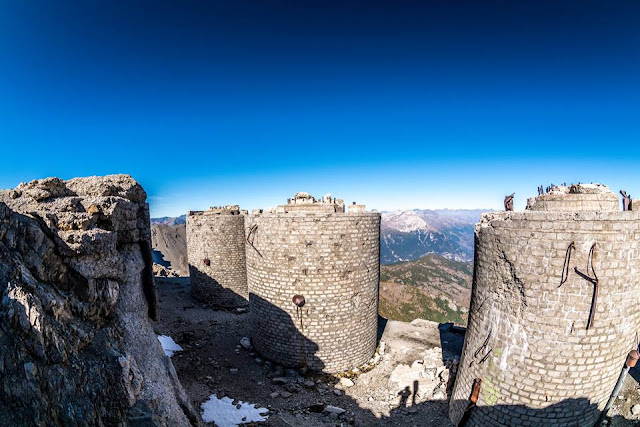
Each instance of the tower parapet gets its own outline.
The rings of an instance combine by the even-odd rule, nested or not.
[[[620,203],[617,195],[612,192],[606,185],[598,184],[575,184],[570,186],[554,186],[550,188],[548,192],[532,197],[527,200],[527,210],[538,211],[564,211],[568,212],[577,211],[620,211]]]
[[[319,212],[342,213],[345,211],[344,201],[341,199],[332,198],[330,193],[318,199],[305,192],[297,192],[292,198],[288,199],[287,204],[279,206],[275,211],[280,213],[289,212]]]

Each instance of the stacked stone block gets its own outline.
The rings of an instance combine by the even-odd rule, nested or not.
[[[279,213],[292,212],[316,212],[339,213],[344,213],[345,209],[344,201],[341,199],[333,198],[330,193],[318,199],[305,192],[300,192],[295,194],[293,198],[288,199],[287,205],[278,206],[275,211]]]
[[[465,413],[474,380],[480,377],[482,384],[478,404],[472,411],[467,426],[486,426],[593,425],[613,389],[628,351],[637,347],[640,322],[640,275],[640,212],[620,212],[618,203],[612,204],[612,193],[607,190],[578,197],[577,191],[558,198],[544,208],[543,200],[530,200],[529,206],[539,206],[538,211],[487,213],[475,227],[476,239],[474,277],[468,327],[458,375],[450,403],[450,417],[456,425]],[[587,329],[595,286],[576,272],[575,268],[593,278],[593,273],[588,267],[589,252],[594,243],[593,269],[597,275],[599,288],[593,325]],[[572,242],[571,257],[567,259],[567,251]]]
[[[606,186],[599,184],[579,184],[570,186],[555,186],[547,193],[528,199],[527,204],[527,210],[544,211],[563,211],[567,212],[584,211],[615,211],[620,209],[620,203],[617,195],[610,191]]]
[[[237,206],[221,208],[213,208],[208,211],[189,212],[187,216],[187,248],[192,296],[201,301],[215,306],[226,307],[233,307],[246,306],[248,296],[244,234],[245,222],[245,215],[241,215]]]
[[[285,366],[294,367],[305,366],[313,370],[334,373],[344,371],[363,364],[372,357],[376,348],[379,274],[380,213],[363,213],[289,212],[250,215],[247,219],[247,269],[251,315],[253,324],[253,344],[260,354]],[[305,304],[299,309],[291,300],[296,295],[304,296]]]

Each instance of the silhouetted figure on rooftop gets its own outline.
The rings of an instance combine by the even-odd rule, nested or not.
[[[631,202],[632,200],[630,195],[627,195],[627,193],[625,190],[621,190],[620,193],[622,195],[623,199],[623,211],[630,211],[632,210],[632,206]]]
[[[514,197],[515,193],[513,193],[510,195],[505,196],[504,201],[505,212],[506,211],[513,211],[514,209],[514,203],[513,205]]]

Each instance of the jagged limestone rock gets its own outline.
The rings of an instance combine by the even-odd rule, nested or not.
[[[165,356],[149,321],[156,316],[155,290],[153,285],[148,205],[145,191],[127,174],[102,177],[78,178],[67,181],[51,178],[20,184],[16,189],[0,191],[0,392],[0,425],[25,426],[57,426],[196,425],[200,422],[178,380],[170,359]]]

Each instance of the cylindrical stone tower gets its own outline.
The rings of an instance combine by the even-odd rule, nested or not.
[[[291,367],[307,367],[313,370],[332,373],[341,372],[364,364],[373,356],[376,346],[379,279],[380,214],[363,212],[345,213],[342,201],[325,196],[322,202],[305,199],[297,204],[298,194],[288,205],[279,207],[275,213],[255,214],[247,217],[247,267],[250,307],[253,326],[253,344],[260,354],[280,364]]]
[[[186,222],[187,248],[192,296],[200,301],[216,306],[225,307],[237,307],[246,306],[248,294],[247,284],[244,228],[246,216],[241,214],[237,206],[226,206],[219,208],[212,208],[207,211],[192,211],[188,213]]]
[[[607,187],[598,185],[576,185],[558,188],[529,200],[526,212],[485,213],[475,229],[475,260],[471,307],[462,358],[450,404],[450,418],[456,424],[464,417],[468,417],[467,426],[592,426],[611,393],[629,350],[637,348],[640,319],[640,219],[639,212],[621,212],[617,198]],[[480,396],[476,406],[466,411],[475,380],[481,380]]]

